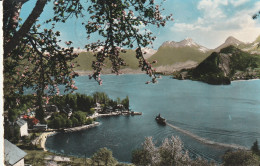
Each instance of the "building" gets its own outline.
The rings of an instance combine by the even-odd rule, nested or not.
[[[10,142],[9,141],[5,139],[4,142],[4,161],[6,166],[24,166],[24,157],[25,157],[27,153],[22,150],[15,145]]]
[[[39,123],[33,126],[33,130],[42,131],[44,131],[48,129],[48,125],[46,124],[41,124]]]
[[[22,119],[20,119],[16,121],[16,124],[19,126],[20,130],[20,134],[21,138],[23,136],[28,136],[28,125],[26,121]]]
[[[94,108],[96,112],[102,112],[102,109],[101,104],[97,103],[96,103]]]
[[[44,105],[43,107],[46,113],[47,112],[59,112],[59,110],[57,106],[53,105]]]

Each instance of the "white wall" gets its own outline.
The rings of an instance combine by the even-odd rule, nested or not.
[[[20,135],[23,136],[27,136],[28,134],[28,126],[26,122],[24,125],[20,127]]]
[[[24,158],[22,159],[12,166],[24,166]]]

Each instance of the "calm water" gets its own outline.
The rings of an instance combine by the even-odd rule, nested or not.
[[[60,133],[48,138],[46,144],[47,149],[53,152],[79,156],[85,156],[89,157],[100,148],[106,147],[112,150],[114,156],[120,161],[128,162],[131,161],[131,151],[138,148],[147,136],[152,136],[159,145],[164,138],[174,135],[180,137],[184,143],[185,148],[193,155],[198,155],[221,162],[221,157],[227,149],[222,147],[206,145],[167,126],[160,126],[154,121],[155,116],[159,113],[166,118],[168,122],[193,133],[201,137],[217,142],[242,145],[250,148],[253,143],[257,138],[260,142],[260,80],[242,81],[236,81],[227,86],[215,86],[189,80],[181,81],[172,79],[169,77],[164,77],[160,79],[158,84],[143,84],[151,78],[145,75],[123,75],[119,76],[109,75],[103,76],[104,82],[103,86],[98,86],[95,81],[89,80],[87,76],[82,76],[76,79],[76,84],[79,88],[78,93],[92,94],[97,91],[105,92],[111,97],[115,99],[118,97],[123,98],[128,94],[130,101],[130,106],[134,111],[143,112],[142,116],[126,117],[128,116],[99,118],[101,125],[92,129],[71,133]]]

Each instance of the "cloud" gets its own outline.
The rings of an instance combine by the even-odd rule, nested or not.
[[[222,18],[226,17],[226,16],[222,10],[221,11],[221,6],[225,6],[228,5],[228,1],[226,0],[201,0],[198,5],[198,10],[199,10],[203,12],[204,12],[204,17],[207,18],[211,19]]]
[[[251,1],[249,0],[231,0],[230,2],[232,5],[236,7],[241,5],[245,3]]]
[[[252,4],[254,7],[250,9],[236,10],[232,10],[232,13],[226,13],[226,9],[230,8],[229,3],[234,3],[231,5],[240,5],[246,2],[248,0],[238,0],[233,2],[233,0],[228,1],[226,0],[201,0],[198,4],[197,9],[202,13],[197,20],[192,23],[182,22],[175,23],[171,30],[175,34],[180,33],[184,34],[189,37],[193,38],[197,42],[210,48],[215,48],[224,42],[228,36],[233,36],[242,41],[249,42],[253,41],[260,33],[260,25],[256,22],[259,20],[253,20],[252,15],[257,12],[260,8],[260,1]]]

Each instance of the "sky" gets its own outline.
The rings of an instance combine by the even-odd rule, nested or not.
[[[163,4],[164,11],[161,14],[166,15],[173,14],[174,21],[168,22],[165,27],[158,29],[154,27],[140,27],[141,29],[146,28],[153,32],[157,39],[154,41],[153,48],[156,49],[161,46],[164,41],[180,41],[186,38],[192,38],[195,42],[208,48],[213,49],[224,43],[227,37],[232,36],[243,42],[253,42],[260,34],[260,18],[253,20],[252,16],[260,10],[260,0],[166,0]],[[55,29],[61,31],[61,41],[73,41],[73,46],[82,48],[89,43],[100,39],[99,36],[95,36],[88,40],[87,41],[85,30],[81,23],[83,19],[70,18],[66,23],[59,23]],[[32,0],[27,2],[21,11],[21,17],[25,20],[28,15],[29,15],[35,4],[36,0]],[[51,18],[53,12],[52,9],[53,4],[49,3],[45,8],[39,20],[40,23],[49,18]],[[160,0],[156,0],[156,2],[160,2]]]

